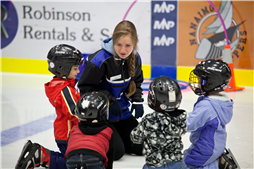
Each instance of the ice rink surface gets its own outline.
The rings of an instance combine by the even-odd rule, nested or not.
[[[52,79],[53,76],[49,75],[19,74],[9,73],[1,73],[1,80],[1,140],[0,169],[13,169],[20,154],[22,147],[29,138],[32,142],[36,142],[49,149],[56,151],[58,151],[54,138],[53,131],[53,123],[55,116],[54,108],[50,104],[44,92],[44,84]],[[226,128],[228,133],[227,144],[227,148],[230,148],[237,160],[241,168],[253,169],[253,116],[254,110],[253,103],[253,87],[245,87],[243,91],[227,92],[226,93],[229,97],[234,100],[234,113],[233,118]],[[122,159],[114,162],[114,169],[141,169],[145,161],[144,156],[134,156],[126,154]],[[192,111],[193,106],[198,97],[188,88],[183,90],[182,89],[183,99],[180,108],[184,109],[188,112]],[[189,138],[189,132],[183,136],[184,148],[185,150],[190,145]],[[149,113],[153,111],[145,104],[145,113]],[[147,93],[144,92],[144,99],[147,100]]]

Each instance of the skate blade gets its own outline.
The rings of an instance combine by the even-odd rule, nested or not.
[[[232,158],[234,163],[235,163],[235,167],[238,169],[240,169],[240,167],[238,163],[230,149],[228,149],[228,151]]]
[[[23,169],[27,168],[28,165],[27,164],[32,158],[33,157],[35,152],[37,149],[37,147],[34,147],[33,144],[29,139],[28,141],[24,146],[23,148],[20,156],[15,167],[15,169]],[[29,153],[25,158],[24,156],[28,153]],[[33,146],[32,148],[29,147]],[[30,148],[30,150],[28,149]]]
[[[232,166],[233,169],[240,169],[239,163],[238,165],[236,158],[235,160],[235,158],[233,154],[230,150],[231,149],[226,149],[225,147],[225,151],[222,155],[225,161],[231,166]]]
[[[28,151],[27,150],[30,145],[32,145],[32,142],[29,140],[28,140],[23,147],[23,148],[20,155],[15,167],[15,169],[19,169],[18,166],[21,160],[21,158],[22,160],[24,156]]]

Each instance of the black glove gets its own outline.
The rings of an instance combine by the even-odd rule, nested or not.
[[[122,118],[122,108],[118,101],[116,101],[110,105],[109,110],[110,114],[117,117],[120,116],[121,120]]]
[[[137,119],[143,116],[144,112],[143,103],[141,102],[133,102],[132,105],[131,110],[131,114],[135,108],[135,118]]]

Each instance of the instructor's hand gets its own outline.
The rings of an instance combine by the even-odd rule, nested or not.
[[[119,117],[119,115],[121,120],[122,118],[122,108],[118,101],[115,101],[114,103],[110,105],[109,110],[110,114],[114,116]]]
[[[141,102],[133,102],[132,105],[131,110],[131,112],[132,114],[134,109],[135,111],[135,118],[137,119],[143,116],[144,112],[143,103]]]

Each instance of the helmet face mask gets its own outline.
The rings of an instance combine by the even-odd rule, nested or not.
[[[205,61],[201,61],[190,74],[189,77],[189,85],[195,94],[199,95],[206,95],[214,93],[218,93],[218,92],[226,90],[230,81],[231,77],[231,72],[229,67],[226,63],[221,60],[211,59]]]
[[[149,87],[148,100],[148,104],[150,108],[156,111],[161,112],[169,112],[174,110],[179,107],[181,102],[182,96],[180,87],[177,82],[172,79],[172,78],[165,76],[159,76],[152,81]]]
[[[80,121],[92,122],[100,122],[107,121],[109,116],[109,102],[107,97],[103,94],[99,92],[88,92],[81,97],[77,103],[75,112],[77,116]]]
[[[52,73],[58,77],[66,79],[70,73],[71,70],[73,65],[81,65],[83,62],[83,57],[80,51],[79,51],[75,48],[69,45],[64,44],[60,44],[53,47],[49,52],[47,56],[48,62],[48,70]]]
[[[206,93],[204,92],[203,92],[201,87],[202,79],[195,74],[194,71],[195,70],[191,71],[189,78],[189,84],[190,88],[194,91],[194,93],[198,95],[202,95]]]

